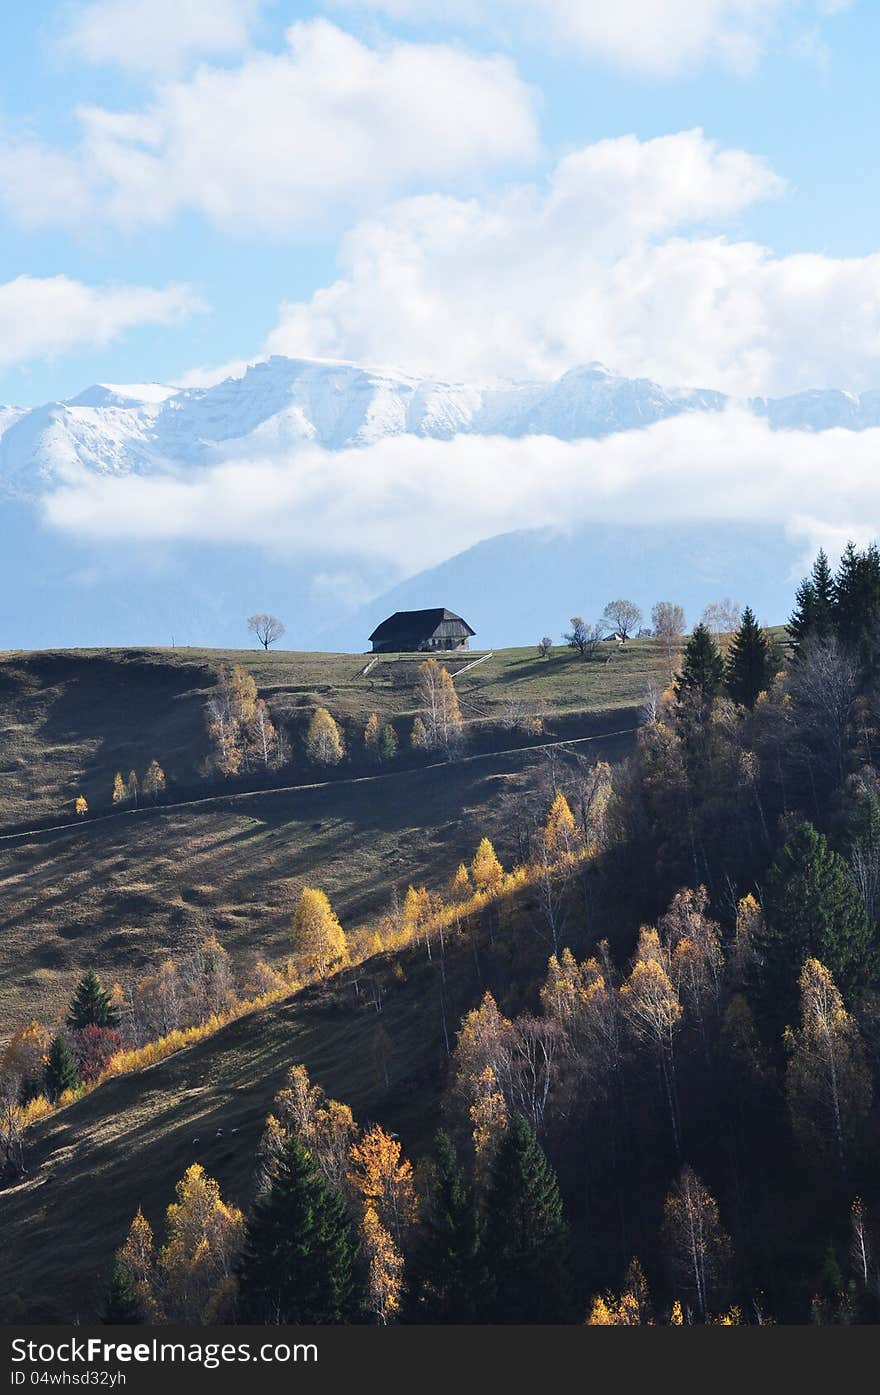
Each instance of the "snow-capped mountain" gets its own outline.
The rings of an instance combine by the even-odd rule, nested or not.
[[[312,442],[330,450],[367,445],[387,437],[408,434],[445,439],[461,433],[518,437],[541,433],[570,441],[639,428],[684,412],[721,412],[734,399],[710,389],[665,388],[651,381],[617,376],[598,363],[575,368],[553,382],[463,383],[423,379],[403,373],[368,369],[353,364],[272,357],[211,388],[183,389],[162,385],[95,385],[70,400],[31,409],[0,408],[0,483],[22,498],[40,492],[69,465],[105,474],[150,473],[171,463],[178,467],[208,465],[222,458],[260,454]],[[821,389],[780,398],[754,398],[745,404],[775,427],[819,430],[834,426],[857,430],[880,425],[880,390],[859,394]]]

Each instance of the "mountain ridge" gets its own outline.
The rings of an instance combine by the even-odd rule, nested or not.
[[[880,389],[857,393],[839,389],[816,389],[775,398],[762,395],[742,400],[709,388],[666,387],[646,378],[626,378],[595,362],[571,368],[557,379],[466,382],[415,376],[399,370],[367,368],[352,362],[271,357],[249,366],[244,374],[205,388],[179,388],[166,384],[94,384],[70,399],[31,408],[0,407],[0,484],[6,492],[28,498],[74,468],[103,475],[150,474],[170,467],[207,466],[227,458],[257,456],[314,444],[330,451],[369,445],[401,434],[445,440],[460,434],[518,438],[541,434],[564,440],[595,438],[644,427],[683,413],[720,412],[737,405],[765,418],[772,428],[814,431],[841,428],[857,431],[880,426]]]

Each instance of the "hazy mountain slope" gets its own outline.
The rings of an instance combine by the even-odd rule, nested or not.
[[[320,645],[329,648],[363,648],[376,623],[396,610],[443,604],[463,615],[477,632],[473,645],[480,648],[534,642],[547,633],[557,642],[572,613],[597,620],[608,601],[623,595],[639,604],[650,624],[650,609],[657,600],[666,599],[684,605],[689,624],[698,620],[706,603],[728,596],[753,608],[764,623],[781,624],[791,611],[795,585],[802,569],[802,547],[791,542],[781,528],[735,524],[699,524],[652,528],[591,524],[563,535],[542,531],[516,532],[491,539],[394,587],[344,621],[320,633]]]

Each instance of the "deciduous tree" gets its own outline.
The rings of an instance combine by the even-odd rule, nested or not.
[[[294,953],[305,960],[310,968],[318,973],[321,978],[325,978],[332,968],[343,960],[347,952],[346,937],[325,893],[319,889],[303,887],[292,922]]]
[[[729,1250],[729,1241],[721,1225],[717,1203],[692,1168],[685,1164],[667,1197],[664,1209],[664,1233],[676,1278],[685,1294],[693,1301],[696,1314],[701,1321],[707,1321],[710,1304],[715,1296]]]
[[[249,617],[247,621],[248,630],[255,635],[265,650],[285,635],[285,627],[281,620],[271,614],[259,613]]]
[[[310,720],[306,741],[306,749],[309,759],[318,764],[335,766],[343,759],[345,752],[345,745],[339,726],[327,708],[318,707]]]

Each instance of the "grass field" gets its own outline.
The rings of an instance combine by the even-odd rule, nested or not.
[[[375,709],[384,720],[397,720],[404,741],[413,712],[418,655],[384,656],[364,675],[370,655],[169,649],[159,650],[65,651],[0,655],[0,826],[25,828],[42,819],[69,816],[75,796],[83,792],[93,812],[109,807],[114,772],[143,771],[154,757],[161,762],[171,786],[190,788],[202,780],[202,767],[209,750],[204,725],[204,704],[222,662],[244,664],[253,674],[275,717],[292,735],[293,761],[284,783],[316,778],[301,749],[301,735],[315,705],[326,705],[345,728],[351,750],[358,751],[366,718]],[[604,645],[599,659],[586,663],[564,647],[543,662],[533,649],[500,650],[462,675],[457,684],[463,712],[476,740],[513,744],[485,736],[484,728],[504,721],[512,703],[523,703],[536,715],[567,717],[638,704],[660,657],[655,642],[642,640],[624,646]],[[453,674],[482,656],[472,652],[446,660]]]

